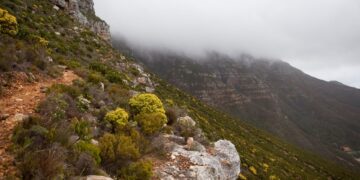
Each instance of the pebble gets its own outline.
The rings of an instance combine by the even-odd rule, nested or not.
[[[16,98],[15,101],[18,102],[22,102],[24,100],[20,98]]]

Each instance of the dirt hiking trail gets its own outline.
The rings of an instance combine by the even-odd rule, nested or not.
[[[17,169],[15,165],[15,160],[9,149],[11,146],[11,137],[14,129],[18,123],[20,123],[22,118],[29,115],[33,114],[35,109],[39,102],[45,98],[45,94],[43,89],[47,88],[54,84],[61,84],[70,85],[74,80],[80,78],[72,71],[64,71],[63,76],[55,79],[41,79],[37,82],[33,83],[29,83],[21,82],[15,85],[18,88],[11,89],[8,95],[0,98],[0,165],[0,180],[5,179],[5,177],[12,177],[18,173]]]

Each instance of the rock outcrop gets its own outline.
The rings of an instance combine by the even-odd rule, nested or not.
[[[162,142],[162,148],[170,154],[167,162],[163,163],[160,166],[155,168],[155,173],[159,178],[168,180],[177,179],[210,180],[236,180],[240,172],[240,158],[234,145],[230,141],[224,140],[216,141],[213,147],[205,147],[196,141],[192,142],[194,144],[199,147],[189,149],[187,143],[185,146],[185,138],[173,135],[164,135],[159,138],[158,142]]]
[[[54,5],[55,5],[54,9],[61,9],[65,10],[75,19],[81,24],[86,27],[88,28],[99,36],[103,39],[108,42],[110,42],[111,37],[110,32],[110,28],[108,24],[104,21],[99,18],[95,15],[94,4],[93,0],[51,0]]]

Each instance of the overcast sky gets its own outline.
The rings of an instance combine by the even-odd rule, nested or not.
[[[133,44],[153,48],[165,48],[196,54],[210,50],[214,50],[232,55],[244,52],[257,56],[281,59],[311,75],[326,80],[336,80],[348,85],[360,88],[360,0],[94,0],[97,14],[111,25],[112,34],[121,35]]]

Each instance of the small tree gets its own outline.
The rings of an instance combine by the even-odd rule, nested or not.
[[[0,32],[6,34],[8,34],[14,36],[18,33],[18,25],[16,17],[8,13],[9,12],[1,8],[0,9]]]

